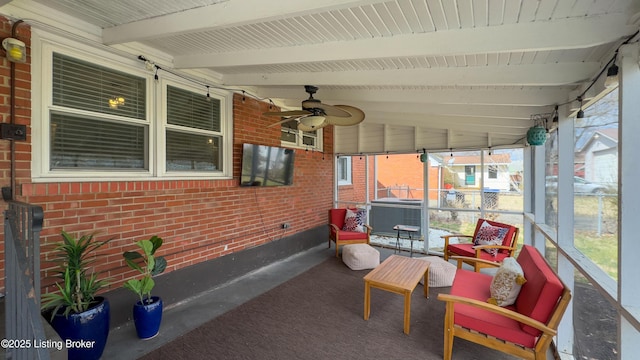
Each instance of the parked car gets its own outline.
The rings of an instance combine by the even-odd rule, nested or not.
[[[578,176],[574,176],[574,193],[591,194],[601,194],[611,192],[607,186],[601,184],[590,182]],[[547,191],[553,192],[557,191],[557,176],[546,176],[546,187]]]

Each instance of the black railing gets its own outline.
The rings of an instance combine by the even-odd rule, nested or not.
[[[46,337],[40,310],[40,266],[39,235],[42,228],[44,215],[42,207],[14,201],[10,201],[8,208],[5,212],[4,232],[5,248],[5,336],[7,343],[2,345],[6,350],[6,359],[49,359],[50,355],[46,346],[38,346],[45,343]]]

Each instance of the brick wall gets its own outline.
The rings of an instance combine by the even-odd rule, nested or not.
[[[416,154],[395,154],[391,155],[377,155],[377,185],[380,190],[379,197],[387,197],[387,192],[382,190],[389,187],[405,189],[410,187],[411,191],[408,195],[406,190],[394,190],[389,193],[391,197],[422,199],[424,198],[423,184],[423,166]],[[365,162],[364,157],[357,156],[352,156],[352,184],[340,186],[338,195],[339,201],[350,202],[365,202]],[[373,182],[374,174],[374,156],[369,156],[369,175],[370,179],[369,188],[370,192],[369,197],[370,201],[375,199]],[[438,173],[435,169],[430,169],[429,174],[429,183],[432,188],[437,188],[438,178]],[[437,199],[437,192],[430,192],[429,199]]]
[[[261,188],[239,186],[242,143],[250,143],[280,146],[280,127],[266,128],[275,119],[261,116],[263,111],[268,111],[268,104],[240,95],[234,95],[233,179],[223,180],[96,181],[92,182],[30,183],[30,135],[27,142],[19,143],[18,200],[43,206],[45,214],[44,228],[41,234],[43,287],[51,286],[54,273],[50,261],[52,244],[60,240],[60,232],[64,230],[74,234],[96,232],[98,239],[114,238],[107,247],[100,250],[96,269],[111,279],[111,288],[117,287],[136,273],[129,270],[122,259],[123,252],[134,248],[133,242],[156,234],[166,241],[159,253],[168,259],[167,272],[273,241],[312,228],[326,224],[326,211],[331,207],[333,195],[332,132],[331,126],[324,131],[325,158],[321,153],[295,149],[294,182],[293,186]],[[9,145],[3,139],[0,143],[1,179],[3,186],[8,185]],[[4,108],[8,101],[7,65],[3,61],[1,70],[3,121],[8,121]],[[21,101],[23,121],[29,124],[29,104],[27,98]],[[29,73],[24,71],[21,83],[25,86],[23,93],[29,94]],[[279,225],[284,222],[292,224],[290,229],[282,230]],[[10,27],[5,19],[3,31]],[[2,263],[0,273],[5,270]]]
[[[352,183],[348,185],[343,185],[339,186],[338,199],[339,202],[364,204],[367,200],[366,195],[366,169],[367,157],[358,155],[354,156],[351,156],[351,179]],[[370,174],[369,185],[369,200],[373,199],[374,191],[373,181],[374,157],[369,155],[369,164],[368,165]],[[355,204],[339,204],[339,206],[343,206],[347,205],[352,206]]]
[[[31,58],[30,46],[31,30],[27,24],[21,23],[16,28],[15,37],[25,43],[27,47],[27,62],[22,64],[15,63],[15,112],[13,116],[16,124],[30,125],[31,107],[31,77],[30,70]],[[0,123],[11,123],[11,69],[11,63],[6,59],[4,49],[0,46]],[[31,128],[27,126],[27,141],[15,141],[15,174],[18,181],[23,181],[30,176],[31,146]],[[0,187],[9,187],[11,183],[11,140],[0,140]],[[3,254],[0,258],[0,292],[4,292],[4,221],[0,225],[0,250]],[[11,37],[13,24],[4,17],[0,17],[0,39]],[[0,202],[0,212],[6,210],[5,202]]]

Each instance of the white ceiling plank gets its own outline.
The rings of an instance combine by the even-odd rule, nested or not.
[[[407,86],[445,86],[453,84],[458,85],[481,85],[502,86],[507,85],[540,86],[562,85],[576,83],[586,80],[601,67],[599,63],[569,63],[565,64],[528,65],[512,66],[461,68],[395,70],[324,72],[273,73],[269,74],[260,73],[224,75],[224,85],[295,85],[300,84],[331,85],[390,85],[401,83]]]
[[[103,34],[103,43],[108,44],[123,43],[158,38],[165,36],[210,30],[233,26],[280,19],[331,10],[376,3],[381,0],[282,0],[276,1],[250,0],[242,1],[229,1],[208,6],[191,9],[180,12],[138,21],[104,29]]]
[[[174,62],[177,68],[243,66],[305,62],[316,62],[365,59],[393,56],[397,58],[415,56],[441,56],[480,53],[553,50],[560,49],[573,49],[590,47],[619,39],[620,33],[631,30],[619,13],[591,18],[565,19],[561,21],[522,23],[498,27],[463,29],[388,37],[382,37],[353,41],[333,41],[302,46],[250,50],[237,52],[177,55]]]
[[[462,116],[489,117],[495,119],[523,119],[529,121],[531,113],[541,113],[552,112],[553,106],[543,107],[503,106],[497,106],[495,105],[487,106],[452,104],[433,104],[396,102],[394,103],[349,101],[349,105],[355,107],[368,109],[368,112],[394,112],[400,114],[412,113],[435,114],[453,116]],[[328,104],[330,100],[322,100]]]
[[[52,32],[51,40],[62,46],[72,46],[74,41],[103,50],[110,43],[120,57],[124,51],[136,58],[140,54],[169,70],[231,88],[251,89],[251,97],[272,100],[284,109],[300,109],[301,101],[308,98],[302,84],[312,84],[321,87],[314,97],[328,104],[345,104],[361,108],[366,114],[365,121],[349,130],[353,136],[341,138],[347,129],[336,127],[335,149],[347,148],[351,151],[408,150],[413,147],[439,149],[450,147],[455,149],[520,144],[531,122],[529,114],[549,112],[553,104],[571,104],[599,73],[624,39],[638,29],[639,0],[286,0],[271,2],[259,0],[145,0],[136,2],[125,0],[16,0],[8,3],[0,0],[0,12],[11,18],[21,18],[31,25],[37,37]],[[602,86],[598,82],[586,97],[593,97]]]
[[[358,101],[392,103],[397,102],[421,102],[425,104],[463,104],[513,106],[542,106],[556,103],[562,103],[568,100],[568,95],[574,87],[546,87],[516,88],[512,87],[484,89],[472,87],[462,87],[453,89],[400,87],[392,88],[368,88],[364,91],[354,91],[357,89],[327,86],[320,88],[316,97],[331,104],[350,103]],[[265,86],[256,90],[261,98],[282,99],[289,99],[294,103],[290,106],[299,106],[299,102],[307,98],[302,86],[288,86],[284,87],[272,86]]]
[[[533,125],[530,121],[502,119],[490,119],[478,117],[466,116],[427,115],[421,114],[404,114],[399,116],[391,112],[386,113],[382,112],[375,112],[377,113],[367,114],[365,121],[368,124],[391,124],[395,126],[420,126],[424,128],[451,129],[466,130],[483,133],[490,131],[497,134],[513,135],[522,134],[521,129],[528,129]]]

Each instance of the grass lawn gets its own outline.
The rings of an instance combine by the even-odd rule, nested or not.
[[[595,234],[575,232],[574,239],[575,247],[590,259],[614,279],[617,280],[618,276],[617,259],[618,261],[618,239],[616,234],[609,234],[598,237]]]

